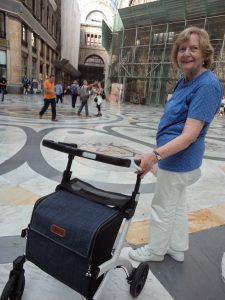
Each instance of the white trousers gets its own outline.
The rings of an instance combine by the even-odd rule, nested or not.
[[[199,169],[189,172],[172,172],[160,169],[158,168],[155,194],[152,201],[150,218],[149,235],[150,248],[151,252],[158,255],[162,255],[166,254],[168,247],[176,251],[186,251],[189,245],[188,226],[188,214],[186,204],[186,187],[191,183],[195,182],[199,177],[200,171]]]

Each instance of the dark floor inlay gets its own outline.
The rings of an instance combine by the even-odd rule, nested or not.
[[[221,266],[223,255],[225,251],[225,225],[216,228],[194,233],[190,235],[190,247],[185,256],[185,263],[178,263],[167,256],[163,263],[150,263],[150,269],[168,291],[175,300],[225,300],[225,284],[222,278],[222,271]]]

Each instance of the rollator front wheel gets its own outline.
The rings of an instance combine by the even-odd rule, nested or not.
[[[16,287],[17,277],[18,276],[14,275],[10,277],[5,286],[1,295],[1,296],[0,300],[11,300],[15,299],[15,291]]]
[[[15,300],[21,300],[22,298],[22,297],[24,290],[25,286],[25,282],[24,269],[20,274],[18,279],[16,287]]]
[[[18,275],[15,274],[11,276],[5,286],[1,295],[0,300],[21,300],[22,298],[23,293],[25,285],[25,281],[24,270]]]
[[[141,263],[138,267],[134,269],[134,273],[132,274],[132,278],[130,282],[130,293],[135,299],[140,294],[144,286],[148,275],[149,269],[149,265],[146,263]]]

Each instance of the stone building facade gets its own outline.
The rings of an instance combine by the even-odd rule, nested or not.
[[[86,79],[91,82],[95,80],[104,80],[107,67],[109,63],[109,54],[102,46],[102,20],[104,20],[108,25],[112,27],[113,23],[113,19],[115,8],[114,6],[110,4],[110,1],[104,0],[79,0],[79,3],[81,15],[80,47],[79,62],[79,70],[81,73],[80,81]]]
[[[50,73],[54,72],[54,62],[60,54],[60,21],[61,23],[60,4],[61,0],[23,0],[19,1],[13,0],[0,0],[0,76],[6,76],[8,83],[8,92],[21,92],[21,79],[23,75],[27,75],[30,79],[34,78],[38,80],[44,80]]]

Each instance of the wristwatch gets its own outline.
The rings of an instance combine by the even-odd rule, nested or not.
[[[157,160],[158,161],[162,160],[162,158],[159,153],[155,150],[152,151],[152,152],[155,156]]]

